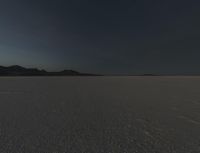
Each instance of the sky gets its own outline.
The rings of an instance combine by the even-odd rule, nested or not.
[[[58,71],[62,69],[72,69],[84,72],[107,74],[141,74],[145,73],[168,74],[200,74],[200,0],[0,0],[0,65],[8,66],[9,65],[19,65],[29,67],[36,67],[52,71]]]

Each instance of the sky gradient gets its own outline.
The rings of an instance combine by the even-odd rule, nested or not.
[[[161,0],[86,0],[6,0],[0,0],[0,65],[19,65],[29,67],[36,67],[55,71],[63,69],[73,69],[84,72],[108,74],[138,74],[145,73],[168,74],[191,74],[196,73],[200,74],[200,14],[200,1],[196,0],[169,0],[167,1]]]

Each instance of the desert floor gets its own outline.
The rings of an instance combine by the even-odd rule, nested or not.
[[[0,152],[3,153],[200,153],[200,77],[167,77],[161,77],[0,77]]]

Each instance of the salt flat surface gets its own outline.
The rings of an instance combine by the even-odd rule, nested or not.
[[[200,77],[33,77],[2,77],[0,80],[0,152],[3,153],[200,153]]]

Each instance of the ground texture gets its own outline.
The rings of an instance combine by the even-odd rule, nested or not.
[[[37,77],[33,78],[15,77],[11,78],[2,77],[0,80],[0,152],[3,153],[200,153],[200,77]]]

